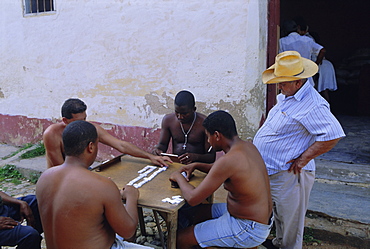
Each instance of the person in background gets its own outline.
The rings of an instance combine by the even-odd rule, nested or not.
[[[324,55],[322,62],[319,66],[318,74],[314,77],[315,87],[320,94],[329,102],[330,100],[329,91],[337,91],[337,83],[336,79],[335,70],[333,65]],[[308,25],[306,23],[301,17],[296,20],[298,27],[298,33],[303,36],[306,36],[312,39],[316,42],[320,42],[318,34],[314,32],[315,33],[310,34]],[[311,60],[316,61],[318,56],[317,52],[311,55]]]
[[[295,51],[299,52],[302,57],[307,59],[311,59],[311,54],[317,54],[317,57],[315,61],[316,64],[319,65],[321,64],[324,57],[326,51],[324,47],[314,41],[314,40],[307,36],[303,36],[298,33],[298,26],[294,20],[285,20],[283,23],[283,28],[288,35],[279,39],[279,53],[286,51]]]

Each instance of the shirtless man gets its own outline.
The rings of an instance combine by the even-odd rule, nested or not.
[[[62,134],[67,125],[76,120],[86,120],[87,115],[86,112],[87,106],[81,99],[70,99],[66,100],[61,109],[62,118],[62,122],[60,123],[50,125],[45,131],[43,135],[43,140],[46,151],[47,165],[48,168],[62,164],[65,159],[62,138]],[[151,160],[153,164],[163,166],[168,166],[164,161],[170,161],[169,157],[162,157],[151,154],[140,149],[134,145],[128,142],[117,139],[108,133],[105,129],[94,123],[98,133],[98,141],[112,147],[121,152],[127,154],[137,157],[146,158]]]
[[[139,195],[138,190],[131,186],[126,186],[123,190],[119,190],[111,180],[88,170],[89,166],[94,162],[98,149],[98,134],[95,126],[85,121],[75,121],[65,128],[62,136],[66,158],[62,165],[47,169],[38,180],[36,187],[36,192],[41,220],[43,225],[47,249],[68,248],[87,248],[95,249],[124,248],[125,245],[131,245],[140,248],[149,248],[119,240],[115,234],[128,238],[135,233],[138,222],[137,203]],[[126,200],[126,206],[122,204],[122,199]]]
[[[208,151],[210,147],[205,134],[205,130],[202,124],[206,116],[200,113],[196,112],[195,101],[193,94],[188,91],[181,91],[176,95],[174,103],[175,107],[175,112],[167,115],[163,118],[159,143],[154,150],[153,154],[159,155],[163,152],[167,151],[170,140],[172,138],[172,150],[174,154],[179,155],[179,159],[181,163],[186,164],[193,162],[213,163],[215,159],[215,150]]]
[[[178,231],[177,244],[177,249],[190,248],[198,245],[202,247],[231,247],[246,248],[255,247],[262,243],[269,234],[272,222],[270,220],[272,209],[269,181],[265,165],[257,149],[251,142],[243,141],[238,137],[234,120],[231,115],[223,111],[216,111],[208,116],[203,123],[210,144],[217,151],[225,151],[225,155],[217,160],[214,164],[196,163],[184,166],[170,176],[170,180],[176,181],[181,189],[183,196],[189,205],[194,206],[199,204],[212,194],[223,184],[228,193],[226,203],[204,204],[193,208],[189,222],[193,225]],[[194,188],[180,172],[186,172],[189,177],[195,169],[209,173],[198,187]],[[238,227],[243,228],[238,231]]]

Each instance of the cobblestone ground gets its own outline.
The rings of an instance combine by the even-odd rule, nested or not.
[[[158,249],[164,249],[161,245],[159,234],[151,210],[147,209],[144,209],[144,220],[146,224],[146,230],[147,236],[142,236],[139,227],[137,231],[136,242],[143,245]],[[27,195],[35,194],[35,184],[27,181],[20,181],[20,184],[15,184],[7,179],[0,183],[0,190],[7,193],[7,194],[16,198]],[[10,247],[2,246],[1,249],[14,249],[17,247]],[[42,244],[42,249],[46,249],[45,241],[43,239]],[[166,227],[162,225],[162,230],[165,234],[166,230]],[[163,219],[159,221],[163,223]]]

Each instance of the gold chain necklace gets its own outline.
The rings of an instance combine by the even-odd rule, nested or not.
[[[186,150],[187,145],[186,145],[188,141],[188,135],[190,132],[195,122],[196,118],[196,112],[194,112],[194,118],[192,123],[188,131],[185,133],[182,123],[179,120],[181,128],[181,129],[184,135],[185,139],[185,141],[182,147],[183,147],[183,150]]]

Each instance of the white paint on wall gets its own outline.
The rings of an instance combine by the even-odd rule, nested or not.
[[[34,118],[60,118],[60,108],[64,101],[71,97],[78,97],[85,101],[88,106],[88,119],[104,123],[159,128],[163,115],[173,110],[172,101],[178,91],[187,89],[194,93],[199,111],[208,114],[217,109],[225,109],[231,112],[237,121],[241,133],[246,134],[256,130],[264,108],[265,87],[260,80],[261,73],[265,68],[267,21],[267,0],[190,0],[186,1],[172,0],[91,0],[87,1],[67,0],[55,0],[56,12],[48,15],[32,16],[24,17],[21,1],[2,0],[0,4],[1,57],[0,86],[0,114],[21,115]]]

